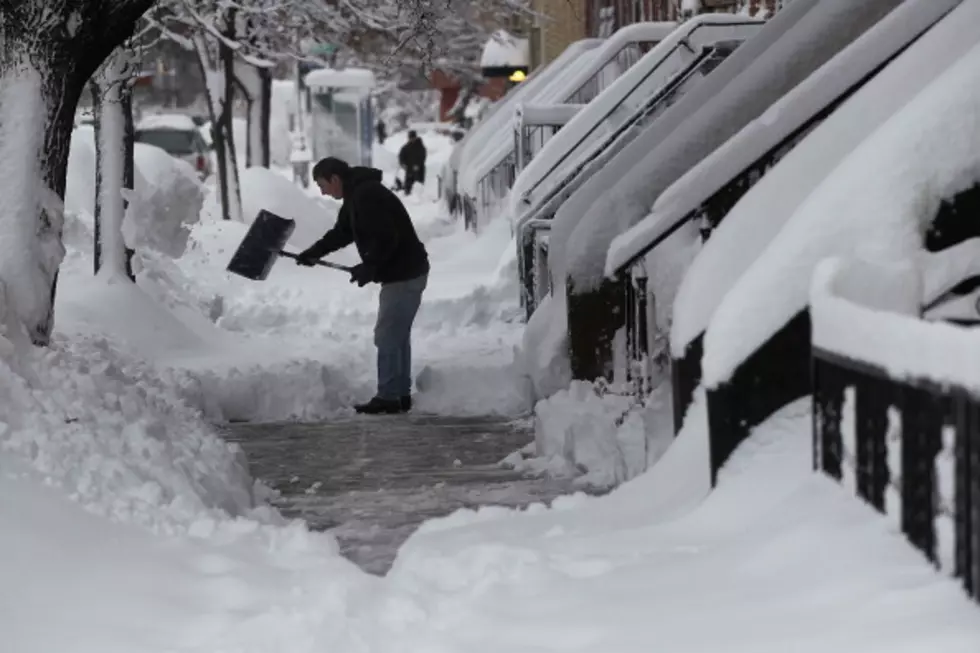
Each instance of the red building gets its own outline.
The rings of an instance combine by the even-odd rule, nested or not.
[[[449,120],[449,112],[455,105],[462,91],[459,81],[440,70],[435,70],[430,77],[431,87],[440,91],[440,109],[439,120],[444,122]],[[494,78],[488,80],[479,87],[477,94],[481,97],[495,101],[504,95],[507,90],[507,78]]]

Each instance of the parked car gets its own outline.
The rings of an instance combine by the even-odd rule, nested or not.
[[[136,127],[135,140],[161,148],[173,156],[187,162],[195,168],[203,180],[212,174],[212,168],[209,145],[202,136],[198,127],[190,116],[179,114],[161,114],[146,116]]]

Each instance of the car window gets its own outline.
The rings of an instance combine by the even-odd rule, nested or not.
[[[184,155],[196,153],[200,148],[196,146],[195,132],[170,129],[143,129],[136,132],[135,137],[137,141],[159,147],[171,154],[178,155]]]

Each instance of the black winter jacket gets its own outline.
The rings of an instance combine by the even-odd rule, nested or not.
[[[397,196],[382,184],[382,172],[374,168],[354,167],[344,183],[344,198],[335,226],[305,252],[311,255],[320,258],[354,243],[362,260],[375,270],[373,282],[386,283],[413,279],[428,273],[430,268],[426,250],[417,235],[408,212]]]
[[[408,142],[399,150],[399,162],[402,167],[410,169],[413,168],[424,167],[427,156],[427,151],[421,138],[417,138]]]

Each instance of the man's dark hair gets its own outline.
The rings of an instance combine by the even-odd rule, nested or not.
[[[413,140],[417,138],[418,138],[417,132],[413,130],[408,132],[408,139]]]
[[[347,179],[350,173],[350,167],[348,163],[340,159],[333,157],[327,157],[317,162],[314,167],[312,173],[313,178],[327,180],[334,176],[339,176],[342,180]]]

